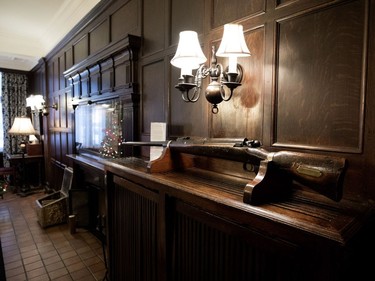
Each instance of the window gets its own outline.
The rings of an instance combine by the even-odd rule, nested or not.
[[[1,123],[0,130],[0,149],[1,153],[3,151],[4,143],[4,132],[2,108],[1,95],[2,97],[2,74],[0,71],[0,125]]]

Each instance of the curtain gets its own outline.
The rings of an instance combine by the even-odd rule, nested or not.
[[[27,136],[21,136],[9,135],[8,132],[12,125],[15,117],[26,116],[27,113],[26,108],[26,99],[27,95],[28,79],[25,74],[9,73],[2,72],[2,94],[1,98],[2,106],[3,123],[4,137],[4,150],[3,148],[4,166],[9,168],[9,162],[6,158],[6,155],[19,152],[19,145],[21,141],[26,141]]]

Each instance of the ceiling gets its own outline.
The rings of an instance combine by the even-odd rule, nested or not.
[[[39,59],[47,55],[64,37],[100,0],[0,0],[0,68],[28,71],[32,69],[38,63]]]

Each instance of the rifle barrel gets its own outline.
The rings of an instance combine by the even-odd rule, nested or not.
[[[129,141],[125,141],[127,142],[122,142],[123,145],[140,146],[166,146],[168,143],[168,141],[151,141],[147,142]]]

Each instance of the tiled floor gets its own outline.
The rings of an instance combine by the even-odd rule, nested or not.
[[[35,201],[45,195],[42,191],[26,197],[20,197],[15,194],[9,193],[4,194],[4,199],[0,199],[0,234],[5,266],[7,281],[30,280],[51,280],[55,281],[62,280],[106,280],[106,270],[102,244],[97,238],[85,229],[78,228],[76,234],[71,234],[67,224],[53,226],[42,229],[37,221],[35,206]]]

